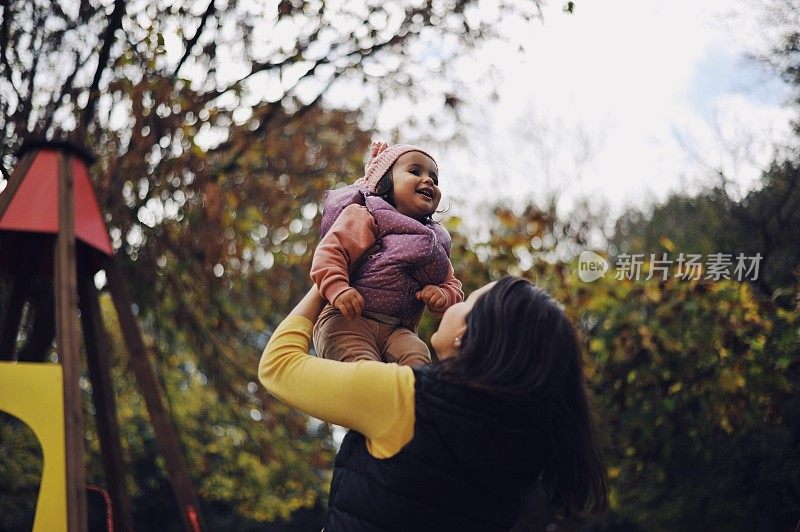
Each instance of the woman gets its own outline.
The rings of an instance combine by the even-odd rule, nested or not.
[[[347,363],[307,356],[312,328],[325,303],[314,286],[275,331],[261,358],[258,377],[268,390],[284,402],[312,416],[350,428],[336,458],[325,531],[507,531],[517,522],[527,492],[540,485],[554,505],[568,512],[600,512],[606,505],[607,489],[584,387],[581,354],[574,328],[554,300],[525,279],[507,277],[476,290],[465,301],[449,307],[431,341],[441,361],[419,369],[371,361]]]

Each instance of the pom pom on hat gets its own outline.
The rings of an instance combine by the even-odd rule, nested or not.
[[[386,172],[396,161],[402,155],[411,151],[418,151],[428,156],[435,161],[435,159],[429,152],[418,146],[409,144],[398,144],[391,146],[382,141],[376,141],[371,144],[370,151],[370,158],[365,167],[365,175],[354,183],[373,193],[378,182]]]

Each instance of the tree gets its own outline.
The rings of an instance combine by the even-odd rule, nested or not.
[[[796,244],[800,239],[800,166],[793,160],[775,161],[762,174],[761,187],[748,193],[741,201],[734,200],[721,185],[692,196],[673,194],[662,204],[653,207],[651,213],[631,208],[616,221],[616,233],[611,241],[617,253],[654,253],[662,250],[662,242],[666,239],[671,242],[669,251],[700,254],[706,256],[714,253],[743,254],[748,257],[761,256],[758,278],[753,282],[763,295],[773,297],[786,306],[791,306],[790,289],[797,277],[800,266],[800,249]]]
[[[789,311],[755,297],[748,284],[731,281],[686,281],[673,278],[661,282],[657,276],[646,282],[602,280],[571,291],[578,294],[579,322],[586,333],[591,382],[599,402],[610,445],[607,454],[612,510],[606,523],[635,523],[643,530],[723,529],[728,530],[775,530],[793,526],[800,503],[796,472],[800,466],[795,451],[799,413],[792,377],[800,343],[797,308]]]
[[[748,286],[729,282],[676,285],[675,279],[642,287],[642,291],[626,287],[615,294],[623,304],[608,303],[607,311],[616,306],[617,312],[588,313],[596,331],[588,344],[601,363],[604,384],[613,386],[614,393],[602,396],[606,409],[614,415],[611,473],[615,511],[607,523],[631,522],[645,529],[723,528],[727,530],[770,530],[794,527],[800,507],[797,448],[800,438],[800,404],[797,400],[798,366],[797,335],[800,277],[800,169],[795,146],[779,155],[763,170],[759,186],[737,200],[729,191],[730,179],[721,169],[716,169],[717,185],[694,195],[675,194],[650,210],[632,209],[619,218],[612,241],[614,253],[688,252],[701,254],[728,253],[762,257],[758,279]],[[796,91],[800,86],[796,32],[790,31],[766,59],[777,68]],[[789,2],[773,2],[781,16],[798,17],[797,5]],[[630,300],[638,303],[624,310]]]

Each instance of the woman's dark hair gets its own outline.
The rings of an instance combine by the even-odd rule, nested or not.
[[[380,197],[396,208],[396,205],[393,193],[392,167],[390,167],[379,180],[376,184],[375,190],[372,195]],[[433,222],[432,214],[423,217],[420,221],[425,224],[429,224]],[[443,210],[438,212],[447,212]]]
[[[599,513],[607,507],[607,482],[594,428],[594,416],[584,384],[582,353],[574,326],[557,303],[548,294],[525,279],[505,276],[477,300],[468,316],[458,355],[442,360],[439,367],[444,377],[487,390],[503,396],[535,401],[541,415],[542,433],[546,439],[547,453],[541,477],[542,487],[553,504],[568,513]]]

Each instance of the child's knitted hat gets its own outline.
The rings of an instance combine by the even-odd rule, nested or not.
[[[383,141],[372,142],[370,149],[370,158],[365,166],[365,175],[354,183],[359,185],[371,192],[374,192],[376,184],[386,172],[396,161],[402,155],[411,151],[418,151],[428,156],[435,161],[435,159],[429,152],[418,146],[409,144],[397,144],[390,147]]]

